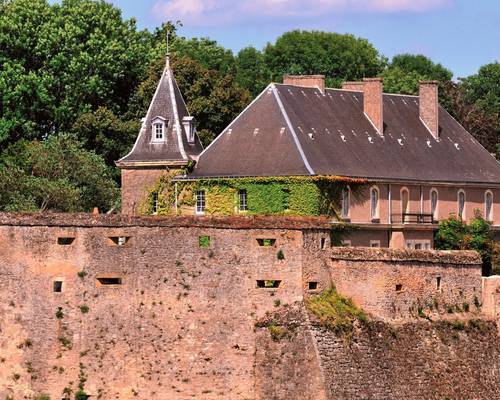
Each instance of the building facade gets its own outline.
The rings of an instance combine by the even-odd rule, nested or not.
[[[180,134],[183,140],[168,137],[165,147],[169,148],[169,141],[189,144],[189,131],[193,136],[192,150],[184,159],[178,145],[176,153],[158,152],[155,141],[155,118],[171,119],[168,109],[183,109],[178,119],[188,116],[172,73],[167,64],[165,76],[169,86],[161,81],[136,145],[129,155],[117,163],[123,170],[123,209],[124,213],[217,215],[250,214],[330,215],[333,224],[347,224],[353,230],[343,244],[352,246],[431,248],[438,221],[453,215],[466,221],[472,219],[479,211],[495,230],[500,228],[500,165],[470,134],[439,105],[437,81],[421,82],[419,96],[384,94],[381,78],[365,79],[361,82],[346,82],[341,89],[326,89],[323,76],[285,76],[283,84],[271,84],[202,152],[194,126]],[[158,102],[162,92],[169,93],[170,85],[175,88],[174,96],[163,95],[165,102]],[[193,169],[186,169],[191,160],[196,163]],[[175,169],[166,174],[166,168]]]

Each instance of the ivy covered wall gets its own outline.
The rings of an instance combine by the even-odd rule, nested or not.
[[[353,194],[364,184],[363,180],[335,176],[291,177],[224,178],[192,180],[174,180],[175,176],[179,175],[179,171],[173,171],[165,175],[151,188],[146,201],[140,208],[141,214],[171,215],[193,213],[196,202],[196,190],[205,190],[206,215],[230,215],[238,213],[239,198],[238,194],[240,190],[245,190],[247,197],[247,209],[244,213],[250,215],[260,214],[269,215],[302,215],[307,216],[332,215],[338,215],[342,190],[348,186]]]

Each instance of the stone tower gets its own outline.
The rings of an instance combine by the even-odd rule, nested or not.
[[[194,117],[190,116],[170,66],[169,56],[167,58],[165,67],[145,118],[142,121],[140,132],[132,149],[127,155],[115,163],[121,169],[122,187],[122,214],[137,214],[140,207],[144,202],[151,189],[161,176],[172,170],[179,170],[186,166],[192,161],[196,161],[203,148],[196,131]]]

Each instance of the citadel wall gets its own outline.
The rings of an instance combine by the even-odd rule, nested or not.
[[[325,357],[323,343],[305,319],[299,342],[282,343],[278,350],[266,331],[256,327],[256,322],[285,305],[302,304],[303,296],[319,290],[310,288],[309,282],[317,282],[321,290],[333,282],[376,316],[395,317],[391,307],[394,276],[415,281],[414,285],[403,280],[408,296],[435,288],[434,276],[426,280],[426,272],[441,273],[446,288],[454,288],[447,296],[458,297],[461,289],[468,300],[481,272],[475,254],[457,253],[461,263],[432,252],[406,252],[397,261],[389,250],[382,250],[375,260],[371,249],[330,249],[330,225],[322,218],[142,218],[122,216],[56,215],[0,215],[0,398],[29,399],[46,392],[53,399],[64,398],[63,391],[76,391],[80,382],[94,399],[269,399],[273,398],[318,399],[317,392],[328,393],[325,371],[334,367]],[[281,376],[279,366],[291,364],[292,379]],[[383,282],[373,286],[373,298],[367,295],[371,279]],[[356,286],[361,287],[361,296],[357,296]],[[361,260],[364,256],[367,262],[364,269]]]

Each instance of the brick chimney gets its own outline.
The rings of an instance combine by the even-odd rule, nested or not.
[[[364,82],[360,81],[353,81],[351,82],[346,82],[342,83],[342,88],[343,90],[356,91],[363,92]]]
[[[381,135],[383,135],[383,84],[382,78],[363,78],[364,106],[364,112],[376,128]]]
[[[325,88],[325,75],[283,75],[283,83],[289,85],[300,86],[304,87],[319,88],[324,94]]]
[[[425,125],[434,137],[434,138],[439,139],[439,126],[438,103],[438,81],[421,81],[419,85],[419,110],[420,118]]]

